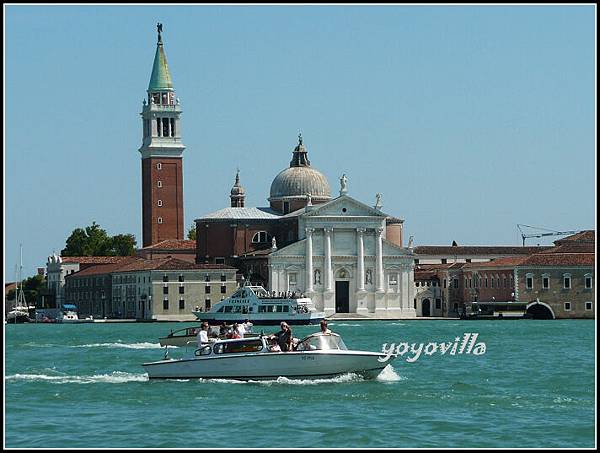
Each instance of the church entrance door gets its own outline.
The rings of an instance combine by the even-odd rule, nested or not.
[[[424,299],[422,302],[422,315],[423,317],[427,317],[431,316],[430,311],[430,303],[429,299]]]
[[[349,313],[349,281],[336,281],[335,294],[336,313]]]

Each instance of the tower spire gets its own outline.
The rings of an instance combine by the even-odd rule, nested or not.
[[[305,167],[310,166],[310,162],[308,158],[306,148],[303,144],[303,140],[301,131],[298,136],[298,144],[293,151],[293,155],[292,159],[290,163],[290,167]]]
[[[231,207],[244,207],[245,203],[245,189],[241,186],[240,182],[239,173],[239,167],[237,170],[235,181],[230,193]]]

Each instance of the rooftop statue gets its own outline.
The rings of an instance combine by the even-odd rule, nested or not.
[[[340,196],[345,194],[348,192],[347,185],[348,179],[344,173],[340,179],[340,187],[341,185],[340,192]]]

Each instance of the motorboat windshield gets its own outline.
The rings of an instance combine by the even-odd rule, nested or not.
[[[296,350],[300,351],[321,350],[348,350],[342,339],[339,335],[332,333],[327,334],[321,333],[316,333],[306,337],[299,342]]]

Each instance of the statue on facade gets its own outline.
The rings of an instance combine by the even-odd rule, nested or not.
[[[365,284],[372,284],[372,270],[368,268],[365,274]]]
[[[381,193],[377,193],[376,195],[376,199],[375,208],[376,209],[380,210],[382,208],[382,204],[381,201],[382,195]]]
[[[320,285],[321,283],[321,272],[319,269],[315,269],[314,272],[314,284],[316,284]]]
[[[312,196],[310,192],[306,194],[307,198],[307,206],[312,206]]]
[[[340,179],[340,195],[343,195],[347,193],[348,192],[347,185],[348,179],[344,173]]]
[[[277,249],[276,240],[276,239],[274,236],[272,239],[272,248],[273,250]]]

